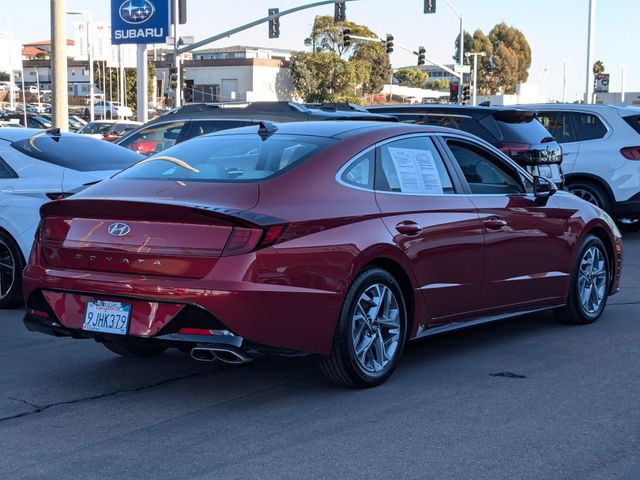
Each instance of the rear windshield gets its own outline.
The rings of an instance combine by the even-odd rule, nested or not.
[[[22,153],[36,159],[67,168],[79,171],[93,171],[122,170],[146,157],[132,151],[102,140],[75,134],[62,134],[58,136],[43,131],[28,138],[12,142],[11,146]]]
[[[624,119],[636,132],[640,133],[640,115],[633,115],[635,116],[630,116],[624,117]]]
[[[274,134],[263,141],[260,136],[255,134],[227,135],[198,137],[165,150],[130,168],[119,174],[119,178],[154,180],[243,182],[269,178],[288,168],[298,164],[332,145],[336,140],[330,138]]]
[[[526,121],[515,122],[509,121],[509,122],[496,119],[497,124],[502,133],[505,142],[510,142],[532,144],[542,143],[544,141],[549,141],[553,138],[546,128],[534,117],[531,116],[526,118]]]
[[[91,122],[86,125],[80,129],[78,133],[85,134],[101,134],[108,133],[113,124],[111,123]]]

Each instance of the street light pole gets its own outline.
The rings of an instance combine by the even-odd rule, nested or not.
[[[625,80],[627,65],[620,65],[621,69],[621,98],[620,102],[624,104],[625,98]]]
[[[565,103],[567,102],[567,59],[562,59],[563,63],[563,85],[562,102]]]
[[[72,15],[86,15],[88,18],[86,25],[87,35],[87,46],[89,65],[89,86],[90,108],[90,121],[94,121],[95,117],[94,112],[94,78],[93,55],[93,37],[92,33],[93,25],[93,16],[92,11],[84,10],[75,10],[71,11],[67,11],[67,14]]]
[[[465,53],[465,57],[473,56],[473,80],[472,101],[472,105],[475,106],[477,105],[477,60],[478,56],[485,57],[487,52],[469,52]]]
[[[593,102],[593,93],[594,85],[592,68],[595,44],[595,12],[596,0],[589,0],[589,18],[588,33],[587,54],[586,77],[585,96],[584,103],[589,104]]]
[[[51,0],[51,27],[52,47],[53,101],[53,125],[63,131],[68,131],[68,96],[67,85],[68,81],[67,62],[67,50],[65,20],[64,13],[66,9],[66,0]]]

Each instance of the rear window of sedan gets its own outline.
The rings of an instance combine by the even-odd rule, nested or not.
[[[257,134],[219,135],[198,137],[165,150],[135,165],[119,174],[118,178],[150,180],[199,181],[208,182],[236,182],[257,181],[271,177],[300,163],[334,144],[337,140],[323,137],[284,135],[274,134],[264,140]]]
[[[44,130],[32,136],[12,142],[11,146],[22,153],[36,159],[67,168],[79,171],[96,171],[121,170],[141,160],[144,156],[105,141],[77,134],[66,134],[54,135]]]

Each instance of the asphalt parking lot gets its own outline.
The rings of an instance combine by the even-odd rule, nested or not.
[[[271,360],[234,368],[196,362],[177,351],[152,360],[130,360],[117,357],[95,342],[55,338],[25,331],[19,310],[0,312],[0,446],[0,479],[120,478],[191,478],[195,479],[252,478],[328,478],[539,479],[640,479],[640,234],[625,235],[625,263],[621,292],[611,298],[603,318],[594,325],[579,327],[558,324],[550,314],[540,314],[432,338],[410,345],[400,366],[389,382],[378,388],[360,391],[344,390],[326,383],[311,359]]]

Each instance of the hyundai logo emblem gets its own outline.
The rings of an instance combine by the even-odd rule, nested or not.
[[[135,25],[144,23],[152,17],[155,12],[155,7],[150,0],[127,0],[122,3],[119,9],[119,16],[126,23]]]
[[[131,229],[128,224],[122,223],[112,223],[108,228],[108,232],[111,236],[118,237],[123,237],[130,233]]]

